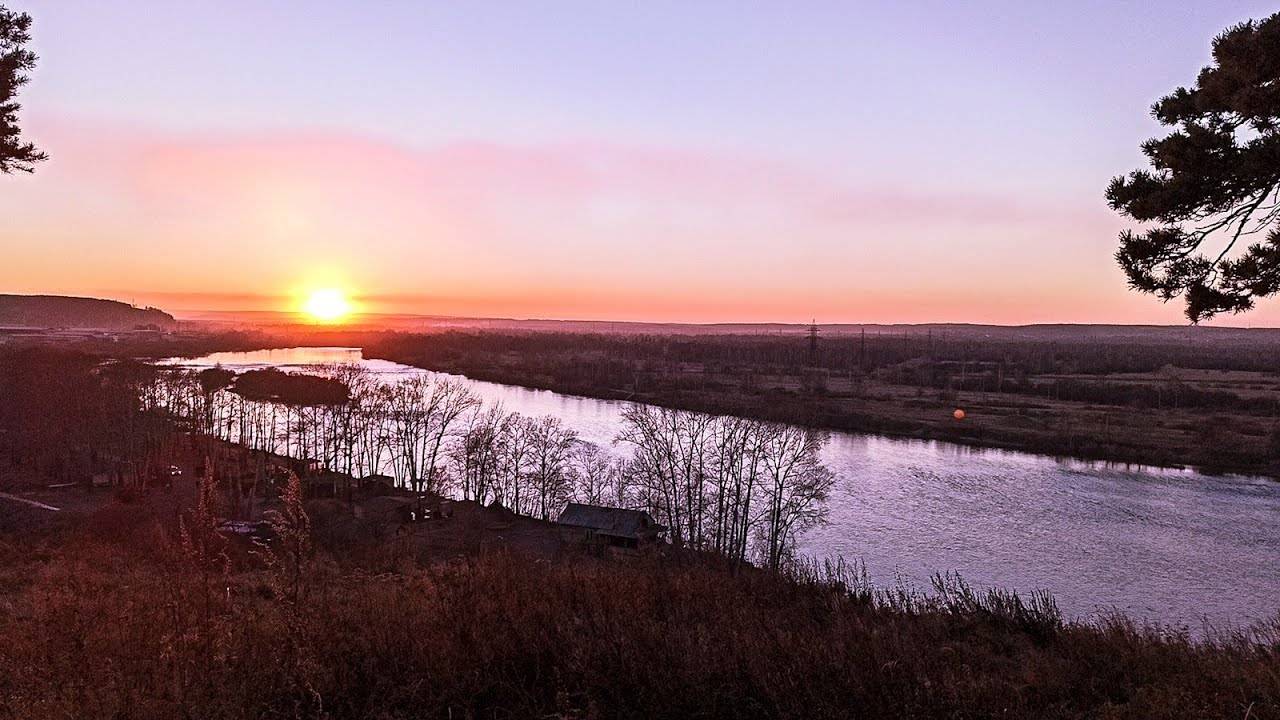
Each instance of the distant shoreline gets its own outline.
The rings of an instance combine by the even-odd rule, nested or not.
[[[1062,439],[1053,433],[1027,432],[1001,424],[967,425],[950,419],[950,402],[936,402],[935,416],[946,419],[914,423],[888,408],[883,413],[873,409],[842,413],[826,398],[805,397],[783,391],[756,397],[714,390],[701,392],[677,391],[630,392],[597,385],[561,382],[525,368],[454,361],[430,362],[403,352],[388,352],[375,346],[362,348],[366,358],[387,360],[419,368],[462,375],[471,379],[602,400],[629,401],[719,415],[729,415],[796,424],[826,430],[913,440],[944,442],[973,448],[1021,452],[1045,457],[1175,470],[1191,470],[1210,475],[1239,475],[1280,481],[1280,473],[1273,467],[1245,463],[1209,465],[1194,461],[1186,447],[1153,443],[1145,448],[1078,445],[1064,450]],[[967,413],[980,421],[988,409],[973,401],[965,403]],[[1129,419],[1140,425],[1149,413],[1136,409],[1127,412]]]
[[[906,360],[880,361],[881,369],[868,372],[794,368],[790,362],[761,366],[752,359],[734,359],[739,347],[764,348],[771,352],[804,353],[805,337],[742,335],[623,335],[459,329],[420,334],[362,331],[336,327],[295,332],[199,333],[127,340],[75,342],[74,347],[114,357],[193,357],[211,352],[324,345],[362,347],[366,356],[485,381],[605,400],[627,400],[715,414],[756,418],[845,432],[951,443],[968,447],[1022,452],[1051,457],[1280,479],[1280,466],[1274,453],[1280,434],[1280,330],[1260,341],[1223,335],[1190,343],[1171,338],[1149,345],[1114,338],[1103,343],[981,339],[947,334],[865,338],[869,354],[895,352]],[[1033,386],[1001,392],[969,390],[985,361],[972,360],[968,372],[946,353],[970,357],[1023,351],[1064,357],[1068,365],[1106,354],[1139,353],[1153,367],[1181,362],[1176,354],[1187,351],[1210,367],[1226,358],[1233,363],[1254,363],[1260,371],[1175,370],[1187,379],[1169,380],[1165,370],[1101,375],[1048,373],[1031,368],[1019,370],[1016,356],[1010,363],[1009,376],[1022,372]],[[1134,405],[1121,394],[1162,388],[1170,382],[1184,395],[1173,408]],[[669,344],[680,351],[726,358],[701,365],[665,360],[652,349]],[[856,353],[863,342],[860,336],[822,338],[824,353]],[[1191,401],[1200,396],[1264,403],[1266,408],[1196,407]],[[1070,401],[1052,386],[1064,383],[1094,400]],[[911,373],[936,376],[930,385],[911,385]],[[963,406],[968,416],[960,423],[951,417],[954,408]],[[823,389],[803,390],[814,374]],[[937,362],[926,358],[935,345]]]

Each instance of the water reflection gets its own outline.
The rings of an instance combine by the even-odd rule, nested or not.
[[[1217,625],[1240,624],[1275,616],[1280,604],[1280,483],[1265,479],[1208,476],[1189,470],[1171,470],[1057,459],[1009,451],[976,449],[952,444],[835,433],[823,452],[824,461],[842,480],[832,499],[830,523],[803,536],[801,550],[813,556],[863,558],[874,581],[886,584],[900,578],[923,587],[933,572],[957,570],[974,585],[1051,590],[1065,612],[1081,617],[1116,607],[1134,617],[1199,627],[1202,617]],[[477,381],[467,381],[484,400],[527,415],[555,414],[587,441],[621,452],[613,443],[625,404]],[[166,363],[195,367],[223,366],[235,370],[272,366],[288,369],[335,362],[357,362],[388,379],[433,373],[385,361],[363,359],[358,348],[298,348],[222,354]]]

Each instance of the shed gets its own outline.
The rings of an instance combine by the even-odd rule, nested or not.
[[[394,477],[383,474],[372,474],[360,478],[357,482],[357,490],[362,497],[372,497],[396,495],[401,494]]]
[[[624,548],[637,548],[643,545],[659,541],[666,530],[665,526],[658,523],[645,511],[625,509],[576,503],[569,503],[558,519],[559,524],[568,528],[585,530],[589,539],[596,540],[613,547]]]
[[[328,470],[322,470],[300,477],[303,487],[304,496],[308,498],[336,498],[342,496],[342,491],[348,487],[351,481],[350,475]]]
[[[322,460],[311,458],[288,458],[290,469],[301,477],[320,472],[324,470],[324,464]]]

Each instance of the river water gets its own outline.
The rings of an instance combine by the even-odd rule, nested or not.
[[[1067,615],[1088,618],[1114,609],[1138,619],[1188,627],[1198,634],[1207,623],[1217,628],[1244,626],[1280,613],[1280,481],[1236,476],[1209,476],[1192,471],[1131,467],[1066,460],[1009,451],[983,450],[944,443],[832,432],[822,458],[840,479],[832,495],[829,522],[801,537],[801,552],[818,558],[862,559],[872,580],[881,585],[903,582],[925,589],[933,572],[958,571],[972,586],[1051,591]],[[611,448],[625,403],[468,380],[480,398],[526,415],[556,415],[585,440]],[[235,370],[266,367],[297,370],[321,363],[355,362],[389,379],[431,372],[380,360],[365,360],[357,348],[296,348],[236,353],[218,353],[195,359],[171,359],[165,363],[200,368],[218,365]]]

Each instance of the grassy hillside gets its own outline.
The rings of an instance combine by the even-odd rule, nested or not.
[[[736,573],[712,561],[677,557],[613,562],[582,556],[543,561],[505,552],[438,558],[407,552],[390,536],[373,545],[327,545],[303,558],[297,575],[291,562],[267,567],[243,545],[212,553],[174,530],[172,512],[110,504],[91,515],[42,529],[0,535],[0,716],[16,718],[83,717],[172,718],[316,717],[785,718],[1280,718],[1280,636],[1275,632],[1196,643],[1115,620],[1101,625],[1064,624],[1048,601],[974,592],[951,580],[930,596],[874,592],[850,572]]]
[[[0,299],[0,326],[120,330],[127,330],[150,325],[167,328],[175,322],[172,316],[156,308],[137,308],[123,302],[92,298],[36,295],[17,295],[1,294]]]

